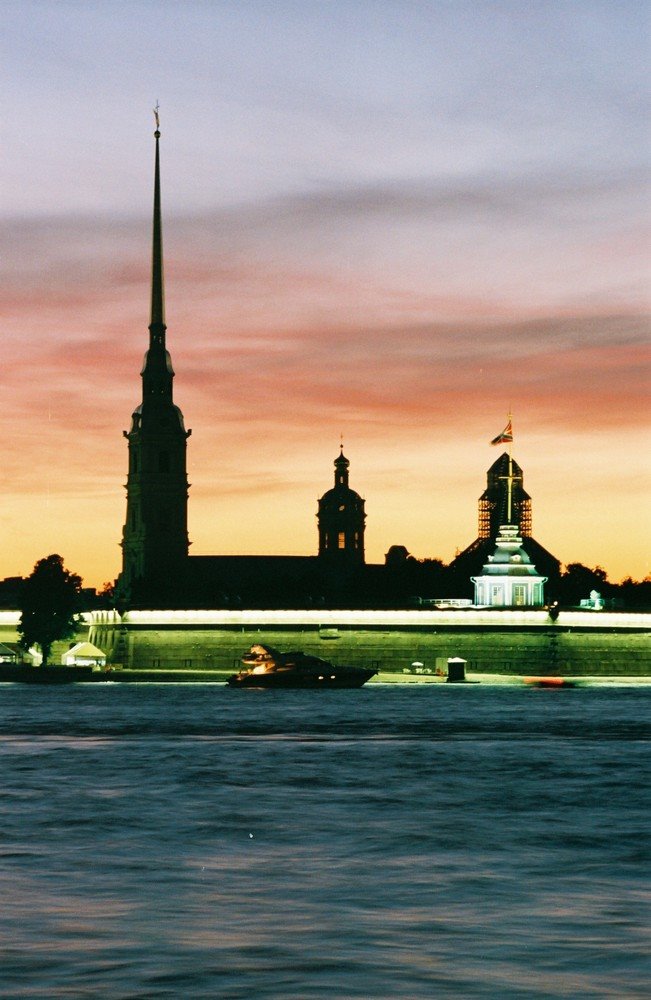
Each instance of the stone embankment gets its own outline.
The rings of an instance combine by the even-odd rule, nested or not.
[[[254,643],[266,643],[285,651],[298,650],[341,664],[376,667],[381,679],[432,682],[450,657],[463,657],[468,674],[491,676],[555,675],[581,677],[651,677],[650,614],[562,611],[554,621],[545,611],[471,611],[174,611],[94,612],[86,616],[74,641],[88,639],[107,653],[109,664],[122,680],[220,680],[239,669],[242,654]],[[15,642],[18,613],[0,612],[0,643]],[[58,664],[70,643],[56,643],[51,661]]]

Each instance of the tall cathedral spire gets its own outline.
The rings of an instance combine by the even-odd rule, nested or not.
[[[166,349],[166,340],[161,205],[159,129],[158,106],[154,112],[156,117],[155,148],[154,198],[153,215],[151,293],[149,335],[149,348],[145,355],[142,372],[143,384],[143,401],[149,397],[165,398],[172,403],[172,380],[174,376],[170,355]]]
[[[165,339],[164,293],[160,183],[159,122],[157,106],[154,113],[156,118],[151,300],[148,349],[145,354],[142,370],[142,402],[133,413],[130,431],[123,433],[129,443],[129,470],[127,484],[127,514],[122,536],[123,562],[118,588],[122,601],[133,604],[162,603],[171,599],[172,584],[180,582],[188,558],[186,444],[190,432],[185,430],[182,412],[173,402],[173,370]]]
[[[158,104],[154,112],[156,119],[155,144],[155,169],[154,192],[152,256],[152,276],[150,322],[151,339],[161,342],[164,347],[165,335],[164,286],[163,265],[162,234],[160,183],[160,159],[159,144],[160,136],[158,110]]]

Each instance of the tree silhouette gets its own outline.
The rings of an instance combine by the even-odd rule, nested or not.
[[[574,606],[578,605],[581,599],[588,598],[593,590],[598,591],[602,597],[609,596],[611,587],[607,579],[607,572],[600,566],[591,568],[579,563],[569,563],[560,579],[560,599],[562,604]]]
[[[43,659],[42,666],[47,666],[52,646],[55,641],[69,638],[74,634],[81,602],[81,578],[65,569],[61,555],[53,554],[37,562],[31,575],[25,580],[21,589],[19,608],[21,616],[17,631],[20,638],[20,645],[26,650],[36,643],[40,647]]]

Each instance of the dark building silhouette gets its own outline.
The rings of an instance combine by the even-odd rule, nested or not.
[[[521,467],[504,452],[487,471],[487,487],[479,499],[478,539],[496,539],[500,526],[507,523],[518,524],[521,537],[530,537],[532,525],[531,499],[523,486],[523,475]],[[508,481],[510,475],[512,483],[511,496],[511,511],[509,517],[508,504]]]
[[[547,594],[552,596],[557,588],[560,575],[560,561],[532,537],[532,508],[531,497],[524,489],[522,468],[505,452],[492,464],[487,473],[487,485],[478,502],[478,537],[450,563],[450,586],[456,588],[460,596],[472,596],[470,578],[482,574],[482,568],[495,551],[501,525],[509,524],[518,525],[522,548],[540,573],[548,579]],[[511,489],[509,518],[509,480]]]
[[[348,566],[362,565],[364,561],[365,501],[349,485],[349,460],[343,455],[343,444],[340,453],[335,462],[335,478],[334,487],[326,492],[318,502],[319,558],[328,560],[335,565]]]
[[[149,332],[149,347],[145,355],[142,370],[142,401],[133,412],[130,430],[123,432],[128,441],[129,460],[127,484],[127,509],[122,538],[123,561],[118,586],[118,597],[128,602],[142,598],[146,594],[172,597],[178,580],[185,574],[189,545],[187,523],[188,484],[186,466],[186,444],[190,431],[185,431],[183,415],[173,401],[173,370],[170,355],[166,348],[160,184],[159,130],[156,130],[151,301]]]
[[[364,567],[364,500],[349,485],[349,462],[342,451],[335,461],[335,484],[318,500],[319,556],[190,556],[187,526],[188,489],[186,457],[187,439],[191,432],[185,430],[183,415],[173,400],[173,367],[166,344],[159,143],[160,131],[155,129],[155,153],[151,305],[148,346],[142,369],[142,400],[133,413],[129,432],[123,432],[128,444],[127,510],[122,536],[122,569],[116,584],[116,601],[120,606],[197,608],[214,607],[297,607],[328,604],[364,604],[370,581],[384,567]]]
[[[349,462],[342,449],[334,462],[334,484],[318,501],[318,556],[248,556],[190,555],[187,525],[188,489],[186,454],[188,436],[182,414],[173,401],[173,369],[166,343],[160,178],[159,130],[156,124],[155,149],[151,305],[148,346],[142,369],[142,401],[133,412],[130,430],[123,433],[128,442],[127,510],[122,535],[122,569],[115,586],[117,607],[199,609],[206,608],[405,607],[425,595],[432,598],[472,595],[471,577],[479,573],[494,545],[507,508],[508,455],[502,455],[489,470],[487,488],[479,501],[479,537],[446,568],[439,560],[416,560],[403,545],[389,548],[384,566],[365,563],[365,501],[349,484]],[[514,462],[510,475],[512,518],[520,527],[525,549],[541,573],[553,580],[558,576],[559,562],[531,537],[531,502],[522,485],[522,471]]]
[[[21,577],[8,577],[0,580],[0,609],[15,609],[19,607],[22,588],[25,580]]]
[[[317,556],[248,555],[234,556],[188,556],[182,599],[187,607],[253,607],[260,608],[364,605],[377,590],[371,581],[385,568],[366,566],[364,560],[364,501],[349,485],[349,462],[342,452],[335,461],[335,486],[326,492],[318,502],[319,552]]]

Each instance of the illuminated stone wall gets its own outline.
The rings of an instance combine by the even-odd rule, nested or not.
[[[470,671],[523,674],[552,673],[601,676],[651,676],[650,616],[565,611],[554,626],[545,612],[441,612],[330,612],[324,613],[254,612],[236,613],[147,612],[126,614],[124,620],[112,612],[97,612],[87,616],[90,627],[82,626],[74,640],[88,639],[106,652],[111,663],[133,669],[217,670],[231,672],[238,667],[241,655],[254,642],[265,642],[286,651],[301,650],[341,664],[374,665],[383,670],[402,672],[416,662],[433,671],[439,657],[463,656]],[[3,611],[0,615],[0,642],[16,642],[16,614]],[[57,663],[70,642],[55,645],[53,662]]]
[[[0,643],[18,643],[17,626],[20,616],[19,612],[5,611],[0,611]],[[78,642],[86,641],[88,637],[88,624],[83,622],[73,637],[66,641],[53,643],[50,659],[51,664],[60,664],[62,656],[68,648]]]
[[[326,658],[338,664],[371,665],[385,671],[403,672],[416,662],[434,671],[437,659],[459,656],[467,660],[469,671],[524,674],[557,672],[587,675],[651,675],[651,651],[646,616],[625,616],[639,619],[637,625],[613,627],[613,618],[605,615],[600,622],[594,616],[578,614],[554,625],[544,612],[496,613],[505,620],[500,625],[495,613],[474,623],[464,612],[440,617],[436,622],[431,614],[414,612],[380,613],[328,612],[320,622],[316,612],[295,615],[295,622],[273,620],[290,613],[259,612],[257,622],[255,612],[212,614],[208,612],[194,616],[190,612],[128,613],[123,620],[98,622],[91,628],[90,640],[108,653],[112,661],[133,669],[216,670],[232,672],[239,666],[240,658],[253,642],[264,642],[285,651],[298,650]]]

